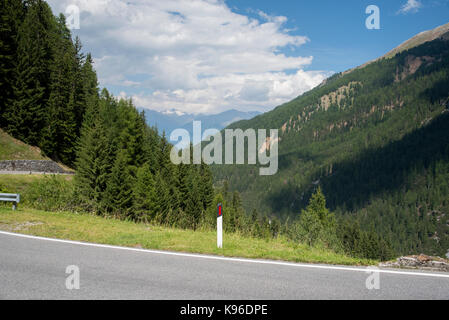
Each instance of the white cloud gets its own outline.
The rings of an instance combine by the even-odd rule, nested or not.
[[[399,13],[403,14],[412,13],[416,13],[422,6],[421,2],[418,0],[407,0],[407,3],[404,4],[398,12]]]
[[[323,72],[303,71],[304,67],[311,64],[313,57],[286,56],[279,50],[290,47],[298,48],[310,40],[305,36],[292,35],[283,27],[288,18],[280,16],[273,16],[258,10],[259,19],[235,13],[221,0],[66,0],[49,0],[54,12],[65,12],[66,5],[75,4],[80,8],[81,16],[79,35],[87,50],[92,51],[101,86],[118,88],[120,95],[132,96],[136,105],[157,110],[177,109],[188,113],[217,112],[232,108],[243,110],[267,110],[289,100],[319,84],[328,74]]]

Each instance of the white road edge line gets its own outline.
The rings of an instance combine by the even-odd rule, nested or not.
[[[205,259],[238,262],[260,264],[278,265],[283,266],[320,269],[334,270],[351,271],[369,273],[375,272],[382,273],[430,277],[449,278],[449,274],[432,273],[412,272],[389,270],[379,269],[371,267],[362,268],[362,267],[357,268],[353,267],[319,265],[283,262],[279,261],[236,258],[206,255],[154,250],[125,247],[101,244],[59,239],[42,237],[3,231],[0,231],[0,234],[24,238],[47,241],[78,245],[92,247],[104,248],[138,252],[155,254],[176,256]]]

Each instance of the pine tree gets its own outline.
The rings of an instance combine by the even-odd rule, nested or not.
[[[179,208],[184,211],[186,210],[187,204],[189,200],[190,192],[190,167],[187,165],[181,163],[178,167],[178,188],[177,188],[179,192]]]
[[[144,149],[143,145],[144,141],[144,136],[145,124],[140,115],[134,107],[131,100],[127,100],[121,99],[118,105],[119,119],[121,123],[119,142],[119,148],[126,151],[128,165],[138,167],[143,164],[144,156]]]
[[[2,22],[0,25],[0,127],[5,128],[7,123],[6,115],[11,112],[10,108],[14,98],[14,87],[16,76],[17,46],[18,48],[18,34],[19,28],[24,18],[25,12],[25,8],[22,1],[18,0],[3,0],[0,7],[0,17]]]
[[[75,146],[77,138],[76,106],[75,85],[75,76],[77,72],[76,68],[75,51],[71,38],[71,34],[66,25],[65,17],[61,14],[57,21],[57,31],[54,36],[53,43],[54,60],[51,66],[51,79],[50,87],[51,91],[46,114],[46,125],[42,135],[42,140],[40,144],[44,152],[54,159],[59,160],[65,164],[72,165],[75,159]]]
[[[99,93],[97,76],[95,71],[93,68],[93,62],[90,52],[86,57],[84,63],[81,68],[81,76],[82,92],[77,94],[77,95],[82,97],[78,100],[84,105],[81,108],[77,106],[78,113],[77,114],[77,122],[81,128],[83,123],[87,120],[86,117],[88,108],[93,108],[99,104]],[[80,44],[78,41],[74,44],[78,53],[77,58],[78,64],[82,57],[80,57],[79,48]],[[77,93],[78,89],[79,84],[77,84]]]
[[[201,191],[199,183],[200,178],[196,175],[194,170],[189,170],[187,175],[185,177],[184,186],[186,189],[182,191],[185,192],[182,196],[186,198],[182,201],[184,207],[186,208],[181,208],[185,216],[183,220],[183,228],[191,228],[195,229],[199,223],[204,212],[203,206],[201,202],[201,197],[200,193]],[[186,168],[189,166],[185,166]]]
[[[160,172],[158,172],[155,179],[157,188],[156,187],[157,200],[158,198],[157,205],[157,216],[156,221],[163,224],[167,222],[167,217],[170,212],[176,212],[177,210],[172,207],[171,202],[171,198],[169,192],[169,188],[163,178]]]
[[[337,245],[336,236],[336,225],[334,216],[326,207],[326,200],[320,188],[315,192],[312,196],[306,210],[303,210],[300,216],[298,224],[298,232],[300,238],[310,245],[313,245],[319,241],[324,242],[329,245]]]
[[[76,136],[79,137],[82,123],[87,107],[87,103],[88,97],[87,93],[84,88],[90,80],[84,78],[83,69],[85,62],[85,56],[82,52],[82,45],[80,40],[77,35],[73,44],[73,50],[74,54],[73,61],[74,65],[73,80],[73,93],[75,105],[74,106],[74,117],[76,125]],[[93,94],[98,95],[98,91],[96,83],[95,83],[94,88],[95,92]],[[95,80],[96,82],[96,74],[95,76]]]
[[[157,132],[154,128],[150,128],[149,126],[145,125],[144,136],[143,149],[144,157],[144,161],[149,164],[151,172],[154,174],[160,169],[158,161],[158,152],[159,140],[160,138]],[[145,121],[145,115],[142,111],[141,116],[142,120]]]
[[[18,36],[17,59],[17,74],[16,81],[14,85],[14,94],[15,98],[12,107],[6,115],[7,121],[7,131],[16,137],[32,145],[38,145],[41,141],[41,134],[45,124],[45,117],[47,104],[50,94],[50,66],[53,61],[51,43],[52,35],[55,29],[55,20],[47,3],[41,0],[29,0],[28,3],[26,16],[19,29]]]
[[[77,153],[75,183],[77,190],[77,194],[82,202],[89,208],[93,210],[99,211],[103,202],[106,185],[107,177],[109,173],[111,164],[108,151],[109,147],[107,139],[107,131],[102,118],[102,113],[100,112],[99,105],[91,104],[87,110],[85,120],[81,131],[81,135],[77,149]]]
[[[152,221],[155,219],[157,207],[157,195],[155,183],[152,173],[148,164],[144,164],[143,166],[138,169],[136,183],[133,192],[134,201],[133,208],[132,217],[136,220]]]
[[[125,218],[133,204],[133,186],[135,181],[130,172],[130,169],[127,163],[128,159],[127,158],[126,151],[121,150],[118,154],[112,169],[111,173],[108,177],[107,182],[107,186],[105,192],[105,206],[108,212],[117,215],[121,218]]]
[[[320,187],[318,187],[317,191],[313,194],[311,198],[308,206],[306,210],[313,212],[318,218],[321,223],[325,226],[327,226],[331,225],[335,223],[335,219],[334,217],[327,208],[326,205],[326,200],[324,195]]]
[[[168,177],[172,174],[172,164],[170,160],[171,145],[167,142],[165,131],[164,131],[160,140],[159,147],[158,158],[158,162],[160,170],[164,173],[164,175]]]

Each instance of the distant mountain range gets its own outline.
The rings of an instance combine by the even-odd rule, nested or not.
[[[192,129],[193,121],[201,121],[202,129],[203,133],[205,129],[215,129],[220,130],[228,126],[233,123],[238,121],[251,119],[261,113],[256,111],[250,112],[244,112],[236,110],[230,110],[217,114],[210,115],[206,114],[191,114],[183,113],[174,109],[163,112],[140,108],[137,109],[140,111],[144,111],[147,123],[151,126],[157,127],[160,133],[165,132],[168,137],[172,131],[179,128],[185,129],[192,135]]]

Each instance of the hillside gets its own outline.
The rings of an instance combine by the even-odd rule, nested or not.
[[[230,188],[241,192],[244,206],[248,209],[256,208],[263,213],[276,215],[283,218],[297,216],[306,205],[311,193],[321,185],[330,207],[340,218],[358,221],[363,229],[375,231],[390,241],[398,254],[418,253],[422,252],[444,255],[449,249],[449,69],[449,48],[448,33],[440,33],[441,28],[428,34],[442,35],[431,41],[409,41],[412,45],[400,46],[397,55],[388,59],[381,59],[349,72],[334,75],[320,86],[273,110],[248,121],[243,121],[233,124],[228,128],[278,128],[280,137],[279,150],[279,172],[273,176],[258,176],[254,166],[214,166],[213,171],[217,185],[227,180]],[[413,42],[419,45],[412,48]]]
[[[393,49],[384,55],[372,61],[366,63],[353,69],[351,69],[343,73],[344,74],[351,72],[356,69],[363,68],[372,63],[378,61],[382,59],[389,59],[394,57],[398,54],[402,52],[418,46],[430,41],[432,41],[436,39],[444,36],[448,37],[449,27],[449,23],[438,27],[432,30],[424,31],[409,39]]]
[[[391,58],[395,56],[395,55],[404,51],[420,45],[426,42],[432,41],[436,39],[441,37],[449,31],[449,23],[445,24],[432,30],[424,31],[406,41],[386,54],[381,58]]]
[[[33,147],[28,145],[23,142],[12,137],[1,129],[0,130],[0,161],[3,160],[49,160],[44,155],[43,157],[41,150],[37,147]]]

